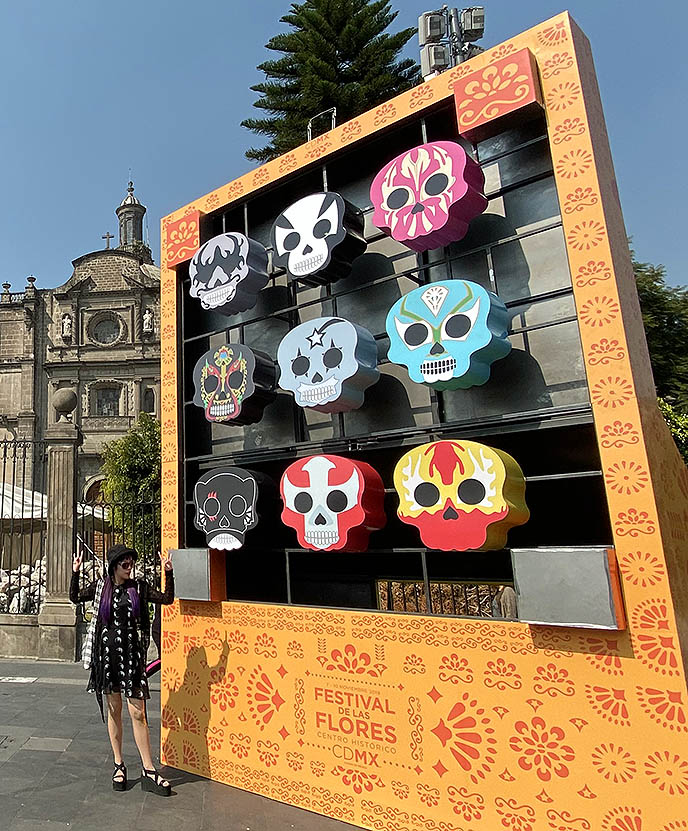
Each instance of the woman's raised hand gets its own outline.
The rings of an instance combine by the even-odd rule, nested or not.
[[[83,560],[82,554],[79,549],[73,556],[73,569],[74,573],[79,572],[82,562],[82,558]]]
[[[159,550],[158,555],[165,571],[171,571],[173,567],[169,549],[168,548],[164,556]]]

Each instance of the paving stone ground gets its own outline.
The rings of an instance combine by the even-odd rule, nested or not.
[[[142,792],[138,778],[140,766],[126,711],[124,715],[124,758],[131,782],[126,793],[114,792],[111,787],[112,759],[108,738],[94,697],[85,692],[86,674],[80,664],[8,660],[0,659],[0,831],[99,831],[115,827],[149,831],[299,831],[359,831],[356,827],[171,768],[161,768],[173,786],[173,797],[165,798]],[[159,686],[153,683],[148,711],[154,757],[158,762],[159,732]]]

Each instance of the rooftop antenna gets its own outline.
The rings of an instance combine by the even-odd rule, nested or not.
[[[485,10],[481,5],[462,9],[452,8],[444,5],[441,9],[425,12],[419,16],[419,43],[421,50],[421,69],[424,81],[434,77],[440,73],[469,59],[484,50],[473,42],[483,37],[485,28]]]

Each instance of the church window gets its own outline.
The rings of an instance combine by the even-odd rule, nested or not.
[[[143,399],[142,408],[144,412],[151,414],[155,414],[155,394],[153,388],[146,388],[143,395]]]
[[[120,392],[120,388],[115,385],[110,387],[99,387],[94,392],[94,415],[99,416],[119,416]]]
[[[119,327],[116,321],[108,318],[101,321],[95,326],[93,331],[94,339],[100,343],[108,345],[114,342],[117,338],[119,334]]]

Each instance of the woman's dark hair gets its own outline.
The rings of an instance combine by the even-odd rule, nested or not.
[[[106,575],[101,597],[98,613],[101,622],[105,625],[110,624],[112,613],[113,580],[110,575]],[[132,585],[126,590],[129,596],[133,617],[138,619],[140,612],[140,599],[136,587]]]

